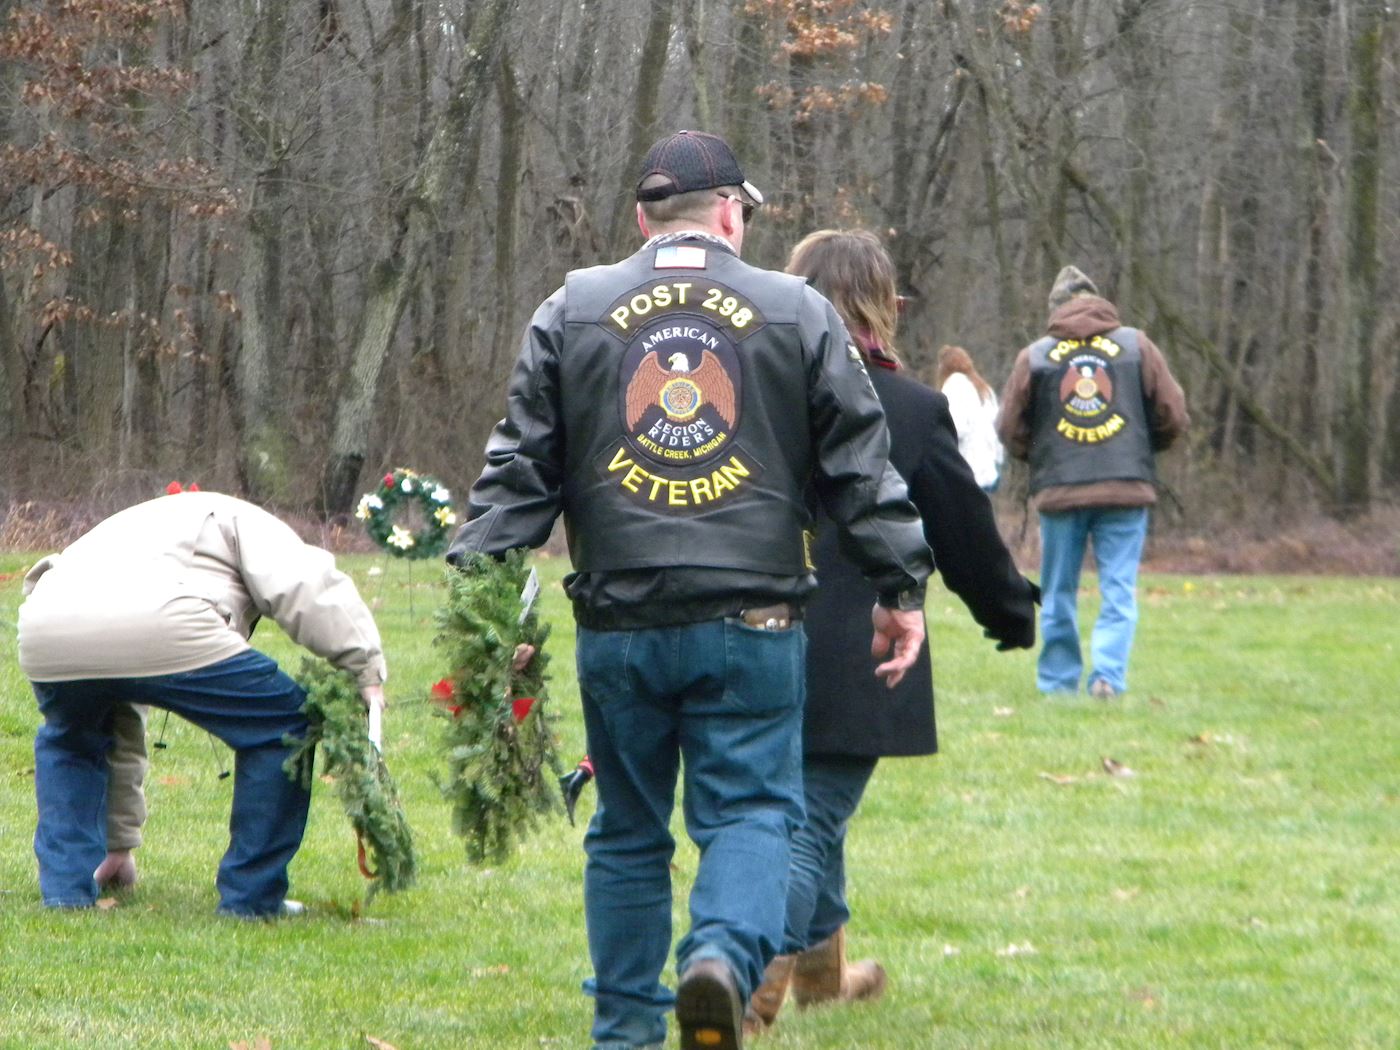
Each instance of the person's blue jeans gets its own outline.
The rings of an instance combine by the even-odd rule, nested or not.
[[[700,851],[690,902],[690,929],[677,945],[677,973],[704,956],[724,959],[746,1000],[782,941],[791,832],[801,821],[801,717],[804,695],[805,634],[800,627],[767,632],[728,618],[681,626],[615,631],[578,630],[577,661],[589,753],[595,768],[599,802],[585,839],[585,916],[594,975],[583,988],[596,999],[592,1035],[598,1047],[639,1047],[662,1043],[674,994],[660,982],[672,937],[670,863],[675,846],[669,827],[679,766],[683,763],[683,809],[688,833]]]
[[[1041,692],[1077,692],[1081,683],[1082,663],[1077,614],[1077,596],[1086,543],[1091,538],[1099,577],[1101,609],[1091,635],[1089,684],[1101,679],[1119,693],[1127,689],[1127,666],[1138,616],[1136,593],[1137,574],[1148,525],[1148,508],[1095,508],[1040,515],[1042,554],[1041,579],[1042,601],[1041,620],[1042,646],[1037,665],[1037,685]]]
[[[806,820],[794,833],[783,954],[798,953],[831,937],[848,921],[850,915],[845,896],[844,844],[849,821],[857,807],[878,761],[872,757],[835,755],[806,755],[803,766],[803,784]]]
[[[219,738],[236,752],[229,846],[218,869],[219,912],[242,916],[273,915],[279,910],[288,886],[287,867],[303,838],[310,798],[309,791],[291,780],[281,767],[289,753],[283,736],[304,737],[308,723],[301,709],[306,693],[266,655],[250,650],[204,668],[175,674],[135,678],[32,682],[44,721],[35,738],[35,778],[38,818],[34,841],[43,903],[50,907],[85,907],[94,904],[98,891],[92,875],[106,854],[106,795],[113,706],[120,702],[144,702],[172,711]]]

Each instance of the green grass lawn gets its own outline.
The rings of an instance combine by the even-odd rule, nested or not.
[[[882,763],[849,839],[852,951],[884,962],[892,987],[881,1004],[801,1013],[789,1007],[763,1048],[1059,1047],[1400,1047],[1400,580],[1146,577],[1130,695],[1109,705],[1081,697],[1048,701],[1035,694],[1031,653],[997,654],[951,597],[939,591],[929,601],[942,756]],[[148,784],[151,812],[138,889],[112,909],[53,914],[39,907],[33,850],[32,734],[39,720],[11,641],[24,555],[0,558],[0,759],[0,1048],[221,1048],[266,1040],[272,1050],[369,1047],[369,1036],[399,1049],[586,1046],[592,1004],[578,989],[589,972],[581,913],[582,830],[556,818],[511,862],[490,870],[469,868],[431,780],[440,725],[426,702],[427,687],[445,672],[431,644],[436,571],[417,566],[411,593],[405,566],[366,557],[343,560],[376,607],[392,670],[385,750],[418,837],[420,884],[359,911],[364,888],[334,792],[319,784],[306,841],[292,869],[292,894],[312,906],[307,919],[254,925],[215,918],[214,868],[225,844],[230,788],[203,733],[171,718]],[[583,750],[560,561],[543,561],[562,755],[570,761]],[[677,821],[676,925],[683,930],[685,894],[696,860]],[[290,643],[264,627],[257,644],[295,668]],[[1109,775],[1104,759],[1126,766],[1133,775]]]

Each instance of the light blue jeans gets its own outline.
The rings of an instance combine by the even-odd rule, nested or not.
[[[700,851],[690,902],[690,929],[676,947],[677,973],[699,958],[718,957],[728,964],[746,1000],[782,941],[792,831],[802,821],[801,722],[805,685],[805,635],[800,627],[766,632],[728,618],[683,626],[611,631],[578,630],[577,663],[589,753],[596,771],[599,804],[585,838],[584,904],[593,975],[583,988],[596,999],[592,1038],[600,1049],[661,1045],[674,995],[660,980],[672,940],[670,862],[676,846],[669,829],[678,774],[683,762],[683,809],[688,833]]]
[[[1090,639],[1091,665],[1087,685],[1102,679],[1118,693],[1127,689],[1127,666],[1138,617],[1136,594],[1137,575],[1148,524],[1148,508],[1095,508],[1040,515],[1042,554],[1041,576],[1042,602],[1041,620],[1042,646],[1037,665],[1037,687],[1045,693],[1078,691],[1083,671],[1077,616],[1077,596],[1086,543],[1091,538],[1099,577],[1101,608]]]

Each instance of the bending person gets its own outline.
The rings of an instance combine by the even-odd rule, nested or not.
[[[338,571],[329,552],[304,544],[286,524],[250,503],[211,492],[189,492],[140,503],[101,522],[61,554],[45,558],[27,573],[19,616],[19,659],[45,717],[34,742],[38,822],[34,841],[43,903],[50,907],[81,908],[95,904],[98,874],[109,879],[122,868],[120,854],[133,840],[109,841],[108,778],[114,739],[134,702],[171,710],[219,738],[236,752],[230,840],[216,879],[222,913],[242,917],[271,916],[300,909],[285,903],[288,864],[302,841],[310,795],[282,771],[289,749],[283,738],[305,735],[304,690],[247,641],[260,616],[270,616],[298,643],[356,675],[366,702],[382,704],[385,667],[378,629],[349,577]],[[124,732],[113,787],[123,793],[127,825],[145,818],[130,796],[145,771],[144,733]]]
[[[879,685],[864,666],[865,628],[873,592],[843,553],[829,522],[821,521],[814,553],[820,586],[807,610],[808,651],[803,770],[806,819],[793,836],[783,953],[770,964],[745,1021],[751,1033],[772,1023],[790,987],[799,1005],[874,997],[884,991],[885,972],[874,962],[847,963],[843,931],[850,914],[845,898],[844,842],[849,821],[880,758],[931,754],[937,751],[930,657],[926,647],[905,679],[891,690]],[[877,238],[866,231],[813,232],[792,250],[787,271],[805,277],[834,304],[860,348],[888,419],[891,463],[906,481],[940,574],[1000,649],[1033,647],[1036,589],[1017,570],[999,534],[991,507],[960,452],[946,397],[905,376],[894,350],[896,294],[892,261]]]

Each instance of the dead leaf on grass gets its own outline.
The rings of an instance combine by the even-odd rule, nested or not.
[[[112,897],[99,898],[96,902],[96,907],[102,910],[110,910],[118,907],[119,903],[117,899]]]
[[[375,1037],[366,1035],[366,1040],[369,1046],[374,1048],[374,1050],[396,1050],[398,1049],[388,1042]]]
[[[318,779],[323,783],[328,784],[332,784],[336,783],[336,779],[333,775],[327,774],[322,774]]]
[[[179,787],[188,786],[191,782],[190,777],[178,774],[166,774],[159,777],[157,782],[162,786],[171,787]]]
[[[240,1041],[231,1041],[229,1044],[229,1050],[273,1050],[270,1041],[265,1037],[260,1037],[251,1043]]]
[[[1013,716],[1016,710],[1012,707],[995,707],[993,713],[995,717],[1006,718]]]
[[[1115,900],[1122,902],[1128,901],[1139,895],[1141,891],[1140,887],[1131,887],[1127,888],[1116,888],[1112,891],[1112,895]]]
[[[1039,778],[1044,779],[1061,786],[1065,786],[1077,783],[1080,778],[1076,776],[1067,774],[1054,774],[1043,771],[1038,774]]]
[[[1104,769],[1110,776],[1127,778],[1136,776],[1134,771],[1129,767],[1108,756],[1101,756],[1102,765]]]
[[[33,776],[34,772],[33,767],[15,771],[15,776],[22,778]]]
[[[1012,957],[1038,954],[1037,949],[1029,942],[1025,942],[1021,944],[1017,944],[1013,942],[996,952],[997,956],[1002,957]]]
[[[1167,706],[1165,701],[1158,697],[1153,696],[1149,698],[1149,704],[1156,708],[1164,708]]]
[[[471,976],[476,977],[481,977],[497,975],[502,975],[510,972],[510,967],[506,964],[496,964],[498,965],[474,968],[471,972]]]
[[[1029,886],[1024,885],[1017,888],[1012,894],[1013,897],[1019,899],[1025,899],[1029,897],[1031,893],[1031,890]]]
[[[1156,992],[1152,989],[1145,987],[1135,989],[1131,990],[1128,994],[1129,999],[1142,1005],[1144,1009],[1155,1009],[1158,1004],[1158,997]]]

